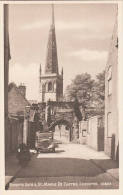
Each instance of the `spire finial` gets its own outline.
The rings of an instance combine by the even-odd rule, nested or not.
[[[52,4],[52,25],[54,25],[54,4]]]

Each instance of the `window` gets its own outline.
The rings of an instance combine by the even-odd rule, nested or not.
[[[108,83],[108,95],[111,95],[112,93],[112,66],[110,66],[108,70],[108,77],[107,75]]]
[[[116,45],[115,45],[118,49],[118,38],[117,36]]]
[[[52,91],[52,83],[50,81],[48,84],[48,91]]]
[[[86,137],[86,133],[87,133],[86,129],[83,129],[82,132],[82,137]]]
[[[110,111],[107,115],[107,135],[108,137],[112,137],[112,116]]]

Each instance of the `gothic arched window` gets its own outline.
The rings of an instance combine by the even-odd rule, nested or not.
[[[48,84],[48,91],[52,91],[52,83],[50,81]]]

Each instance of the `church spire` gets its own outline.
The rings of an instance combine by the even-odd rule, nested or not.
[[[54,5],[52,3],[52,25],[56,26],[55,25],[54,16]]]
[[[58,71],[58,65],[57,50],[56,37],[55,33],[55,29],[54,14],[54,7],[52,4],[52,23],[50,27],[48,42],[47,47],[47,54],[46,59],[45,70],[45,74],[50,74],[54,73],[59,74]]]

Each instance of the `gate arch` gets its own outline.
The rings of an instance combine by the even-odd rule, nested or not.
[[[50,130],[54,131],[54,138],[57,139],[61,140],[63,142],[70,142],[71,140],[71,135],[72,125],[68,120],[64,119],[60,119],[58,120],[57,120],[52,123],[51,124],[49,128]],[[60,129],[64,127],[59,125],[63,125],[67,127],[67,130],[66,128],[64,129]],[[56,127],[57,125],[57,129],[55,129]]]
[[[51,130],[57,125],[65,125],[69,126],[70,129],[72,126],[70,122],[68,120],[64,119],[58,119],[60,120],[53,121],[50,126],[49,129]]]
[[[39,122],[38,119],[36,123],[37,125],[40,121],[41,123],[44,121],[47,123],[49,132],[54,130],[59,128],[57,126],[55,129],[55,126],[59,125],[63,125],[68,127],[69,137],[69,141],[73,141],[77,139],[75,138],[78,137],[78,133],[80,117],[78,120],[78,112],[77,105],[75,108],[75,103],[73,102],[61,102],[49,101],[47,102],[42,102],[37,104],[33,104],[30,108],[29,117],[29,121],[35,120],[33,119],[37,117],[33,114],[36,112],[39,116]],[[44,127],[42,131],[46,131]],[[66,129],[62,126],[63,127],[62,130],[64,130]],[[81,115],[80,111],[79,114],[80,115]],[[36,127],[35,129],[37,129]]]

